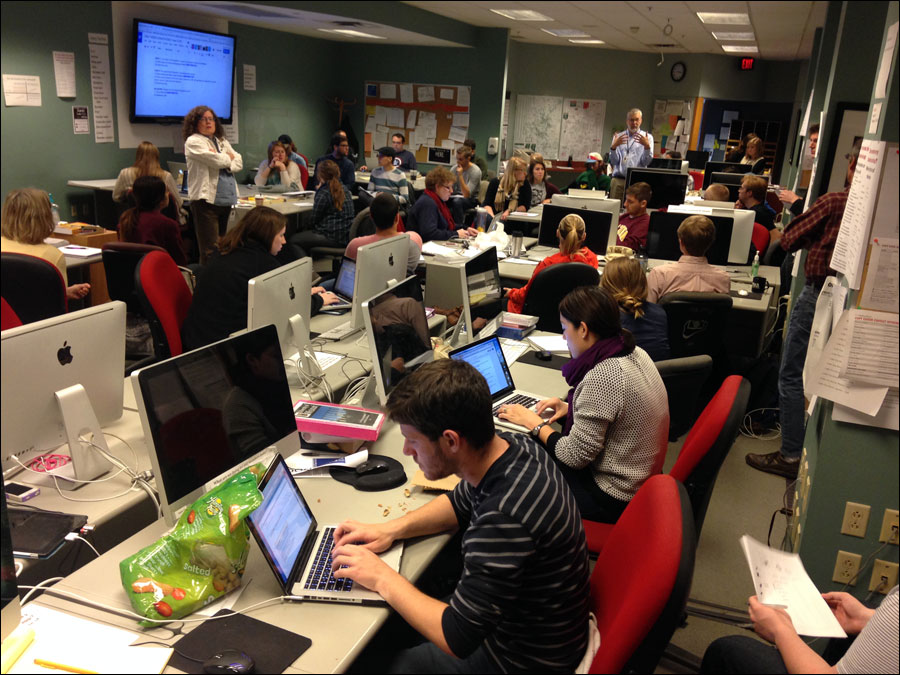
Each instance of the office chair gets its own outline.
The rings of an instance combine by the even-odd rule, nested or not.
[[[759,255],[761,260],[765,257],[769,246],[771,236],[768,230],[764,225],[754,222],[751,241]],[[752,250],[749,260],[752,264]]]
[[[8,303],[5,298],[0,297],[0,330],[5,330],[23,325],[22,321]]]
[[[585,286],[597,286],[599,282],[599,272],[589,264],[577,262],[570,262],[552,265],[540,271],[534,279],[526,297],[523,309],[523,314],[540,317],[536,329],[560,334],[559,305],[564,296],[576,287]]]
[[[669,432],[669,442],[674,442],[690,429],[696,417],[700,393],[712,370],[713,364],[712,358],[706,354],[654,362],[665,386],[668,400],[670,421]]]
[[[696,541],[688,497],[683,485],[669,475],[661,474],[652,477],[642,486],[611,530],[605,546],[599,555],[590,580],[592,607],[601,637],[601,643],[590,668],[590,673],[653,672],[664,650],[682,617],[692,578]]]
[[[180,331],[189,309],[193,297],[180,270],[167,252],[153,251],[144,256],[139,262],[135,271],[135,287],[143,312],[149,321],[154,343],[155,357],[160,360],[181,354],[183,350]]]
[[[154,245],[125,242],[111,242],[103,245],[102,250],[103,264],[107,282],[107,287],[111,300],[119,300],[126,303],[128,312],[139,314],[143,311],[135,289],[135,270],[142,257],[152,251],[167,252],[163,248]]]
[[[2,297],[22,325],[67,313],[66,284],[60,271],[55,265],[39,257],[19,253],[3,252],[0,256],[0,286],[2,286]]]
[[[366,207],[356,214],[349,230],[349,241],[359,236],[366,236],[375,233],[375,226],[369,215],[370,208]],[[309,251],[309,255],[314,261],[324,258],[331,258],[333,267],[342,260],[346,247],[314,246]]]
[[[733,302],[730,295],[707,292],[674,292],[662,296],[658,302],[667,313],[668,333],[671,357],[676,358],[706,354],[715,358],[724,353],[724,334],[727,321]]]

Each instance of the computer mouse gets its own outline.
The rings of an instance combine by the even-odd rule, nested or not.
[[[359,475],[371,475],[385,472],[389,470],[389,466],[388,463],[380,459],[370,459],[356,467],[356,473]]]
[[[223,674],[232,673],[248,674],[255,672],[255,663],[253,659],[245,653],[236,649],[224,649],[219,651],[204,661],[202,665],[204,673],[219,673]]]

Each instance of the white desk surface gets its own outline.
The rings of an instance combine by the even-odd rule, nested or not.
[[[312,640],[312,646],[286,671],[291,673],[342,672],[352,663],[389,615],[389,609],[324,603],[281,603],[260,608],[249,613],[252,617],[304,635]],[[411,510],[426,504],[437,493],[427,493],[409,483],[389,491],[371,493],[356,491],[350,486],[328,479],[300,479],[299,484],[320,524],[336,523],[351,517],[362,521],[379,522],[403,515],[403,508]],[[74,593],[114,609],[130,610],[130,604],[120,582],[118,565],[121,560],[156,540],[166,529],[164,521],[158,520],[57,584],[55,588]],[[235,605],[236,610],[280,595],[281,589],[252,538],[251,549],[244,578],[244,591]],[[171,640],[171,633],[163,629],[141,630],[134,621],[45,593],[38,603],[145,634],[151,639]],[[511,367],[517,386],[552,396],[563,396],[568,389],[560,373],[546,368],[517,363]],[[400,573],[414,582],[447,541],[450,535],[443,534],[406,542]],[[410,478],[417,468],[413,460],[403,454],[399,426],[387,421],[373,451],[399,459]]]
[[[110,179],[104,179],[86,180],[74,179],[67,182],[68,186],[95,190],[112,192],[114,188],[117,178],[112,178]]]

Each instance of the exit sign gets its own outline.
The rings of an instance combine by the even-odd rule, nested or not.
[[[744,57],[739,60],[740,66],[740,70],[744,71],[748,71],[753,70],[755,62],[755,57]]]

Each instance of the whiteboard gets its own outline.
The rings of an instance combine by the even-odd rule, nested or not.
[[[546,158],[558,158],[562,115],[563,98],[559,97],[524,95],[517,95],[515,128],[514,135],[514,147],[523,147],[542,154]]]
[[[603,152],[602,131],[605,118],[605,101],[599,100],[565,99],[563,106],[559,150],[556,159],[565,161],[571,156],[576,160],[586,160],[590,152]]]

